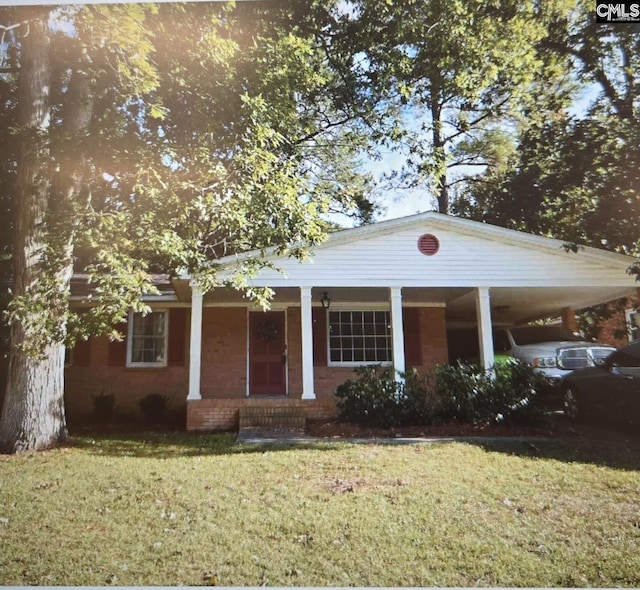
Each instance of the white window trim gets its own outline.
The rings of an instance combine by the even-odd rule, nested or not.
[[[625,318],[626,322],[627,334],[629,342],[635,342],[632,338],[632,334],[631,327],[633,325],[632,318],[634,314],[640,317],[640,311],[634,308],[630,308],[625,310]],[[640,332],[640,326],[636,325],[637,328]],[[640,339],[634,340],[639,342]]]
[[[127,326],[127,348],[126,367],[131,368],[163,368],[168,366],[168,347],[169,313],[168,309],[154,309],[149,313],[164,313],[165,328],[164,331],[164,361],[160,362],[131,362],[132,355],[133,329],[133,320],[135,313],[134,311],[129,312]]]
[[[388,305],[382,305],[378,303],[364,302],[365,303],[349,302],[342,302],[336,305],[332,304],[330,309],[325,309],[326,317],[326,335],[327,367],[336,367],[355,368],[363,366],[370,366],[393,367],[393,359],[386,361],[332,361],[331,358],[329,313],[332,311],[338,311],[342,312],[347,311],[354,312],[377,311],[384,311],[389,313],[389,324],[392,322],[390,309]],[[391,356],[393,356],[393,350],[391,350]]]

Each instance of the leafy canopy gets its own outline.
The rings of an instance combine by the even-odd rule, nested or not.
[[[330,18],[331,5],[317,6],[306,14],[295,3],[242,3],[93,5],[56,8],[50,16],[52,91],[50,141],[54,184],[66,182],[65,174],[81,178],[81,187],[57,209],[53,203],[47,218],[49,251],[43,256],[43,277],[56,275],[64,257],[56,243],[70,243],[76,272],[84,273],[93,287],[87,313],[77,314],[65,307],[67,338],[108,331],[131,309],[144,309],[139,295],[153,291],[152,273],[190,271],[207,289],[218,286],[216,259],[247,249],[305,256],[308,247],[323,240],[329,227],[324,215],[331,211],[370,216],[366,178],[357,174],[357,154],[366,144],[353,107],[341,99],[350,83],[337,53],[327,51],[320,24]],[[38,289],[12,298],[11,320],[24,322],[31,311],[45,304],[57,282],[42,280]],[[11,118],[18,107],[16,73],[0,74],[4,118]],[[248,277],[267,262],[260,254],[240,264],[229,284],[246,290]],[[15,175],[15,156],[4,141],[0,186],[10,187]],[[73,82],[81,75],[88,77],[90,90],[84,104],[79,105]],[[15,23],[28,20],[28,14],[17,9],[1,9],[0,22]],[[39,315],[44,334],[61,338],[60,323],[48,325],[44,308]],[[17,70],[20,66],[20,32],[16,28],[11,55]],[[78,133],[68,127],[80,112],[87,113]],[[270,292],[252,291],[252,295],[265,305]],[[15,138],[23,131],[12,124],[2,128]],[[55,295],[64,309],[69,289]],[[1,203],[10,203],[9,190],[4,190]]]

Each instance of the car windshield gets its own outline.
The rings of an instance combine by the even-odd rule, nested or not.
[[[575,341],[576,342],[583,340],[567,329],[559,326],[529,326],[510,329],[514,340],[517,345],[526,345],[547,342]]]

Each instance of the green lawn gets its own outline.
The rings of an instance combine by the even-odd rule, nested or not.
[[[316,444],[303,448],[236,447],[231,436],[148,435],[135,438],[81,438],[74,447],[36,454],[0,457],[0,584],[65,585],[323,585],[410,586],[640,586],[640,441],[537,440],[534,447],[522,441],[397,446],[332,444]]]

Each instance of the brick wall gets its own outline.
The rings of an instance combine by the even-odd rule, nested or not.
[[[618,347],[629,344],[629,337],[627,331],[627,327],[625,309],[635,309],[638,305],[638,300],[629,298],[616,303],[611,306],[614,311],[612,317],[600,323],[597,341],[604,343]]]
[[[236,307],[204,307],[203,314],[201,380],[202,401],[213,402],[208,405],[191,405],[188,414],[188,422],[195,429],[216,430],[232,428],[237,416],[238,402],[246,399],[247,385],[247,309]],[[108,342],[106,338],[92,339],[90,349],[90,361],[87,366],[72,366],[66,370],[66,402],[69,415],[91,414],[93,410],[92,397],[102,393],[115,395],[119,410],[126,412],[139,412],[139,399],[149,394],[158,393],[167,396],[172,409],[184,409],[188,388],[188,341],[189,321],[186,322],[185,365],[162,368],[135,369],[108,365]],[[420,370],[425,371],[436,365],[447,361],[447,346],[444,308],[426,307],[419,309],[420,339],[422,350]],[[310,400],[309,413],[319,419],[335,414],[335,391],[338,385],[355,376],[353,368],[345,367],[314,366],[316,400]],[[302,391],[302,360],[300,307],[292,307],[287,310],[288,374],[289,398],[300,399]],[[196,407],[207,414],[200,419],[195,416]],[[212,413],[218,413],[219,417],[214,418]]]
[[[422,364],[416,367],[421,372],[426,372],[437,365],[448,363],[448,348],[445,315],[445,307],[425,307],[419,309],[420,337],[422,352]]]
[[[230,399],[226,400],[214,399],[203,399],[201,400],[191,400],[187,401],[187,419],[186,428],[190,431],[222,431],[235,430],[238,426],[238,409],[244,400],[238,400]]]
[[[188,361],[182,366],[158,368],[133,369],[122,366],[111,366],[107,364],[109,343],[107,338],[95,338],[90,341],[89,366],[71,366],[65,369],[65,403],[67,415],[72,419],[93,413],[93,397],[101,394],[114,395],[119,412],[128,413],[139,413],[139,400],[149,394],[161,394],[169,399],[169,410],[183,411],[187,394],[188,372]]]
[[[247,309],[236,307],[204,307],[203,312],[202,336],[201,379],[201,394],[203,398],[246,398],[247,387]]]
[[[301,324],[301,311],[300,307],[290,307],[287,311],[287,327],[288,387],[289,397],[300,398],[302,394],[302,359]]]

